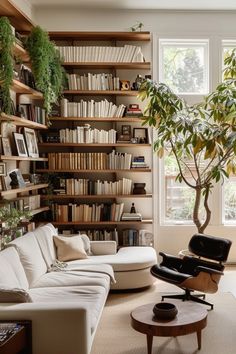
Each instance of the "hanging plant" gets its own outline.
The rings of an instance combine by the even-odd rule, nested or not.
[[[14,35],[13,35],[10,23],[7,17],[0,17],[0,112],[4,112],[7,114],[11,114],[11,108],[12,104],[11,103],[10,88],[12,83],[13,77],[13,67],[12,48],[14,41]]]
[[[59,53],[55,46],[53,42],[50,41],[47,33],[38,26],[33,29],[31,33],[27,39],[25,44],[30,56],[32,64],[32,69],[34,76],[36,84],[36,88],[42,92],[44,97],[44,107],[46,111],[49,115],[52,109],[52,105],[57,102],[61,94],[65,76],[65,72],[60,60]]]

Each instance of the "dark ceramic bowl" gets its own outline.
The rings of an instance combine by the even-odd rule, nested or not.
[[[175,305],[171,303],[163,302],[162,302],[155,304],[153,310],[155,317],[155,318],[163,320],[171,320],[175,318],[177,314],[178,311]]]

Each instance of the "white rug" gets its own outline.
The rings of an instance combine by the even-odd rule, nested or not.
[[[95,338],[93,345],[92,354],[147,354],[146,340],[146,336],[135,331],[130,324],[130,312],[136,307],[151,302],[159,302],[162,298],[157,285],[147,290],[129,293],[117,293],[109,295]],[[153,354],[192,354],[196,353],[205,354],[236,354],[236,298],[230,293],[218,293],[211,295],[207,295],[207,300],[214,303],[214,310],[208,312],[208,322],[207,326],[202,332],[202,349],[198,352],[196,333],[184,336],[174,338],[162,337],[154,337],[153,342]]]

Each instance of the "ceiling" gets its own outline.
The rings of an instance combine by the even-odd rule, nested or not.
[[[98,8],[115,9],[148,10],[159,9],[163,10],[167,9],[178,10],[236,10],[236,0],[144,0],[79,0],[23,0],[30,4],[34,7],[57,6],[70,6],[84,8]]]

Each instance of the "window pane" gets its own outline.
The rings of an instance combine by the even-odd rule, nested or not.
[[[178,169],[176,161],[174,157],[169,155],[165,157],[164,163],[165,183],[165,210],[164,221],[168,223],[179,223],[177,222],[186,223],[192,223],[193,209],[194,208],[195,194],[194,190],[186,185],[184,182],[181,183],[175,180],[178,173]],[[204,215],[202,205],[200,208],[200,212]],[[189,181],[192,181],[191,177],[189,175]]]
[[[184,94],[204,94],[208,93],[208,42],[204,41],[201,43],[186,43],[178,40],[169,42],[165,40],[160,40],[160,81],[165,83],[172,88],[175,93]]]
[[[225,181],[224,186],[224,210],[225,220],[226,222],[235,223],[236,221],[236,177],[233,177],[228,180]]]

